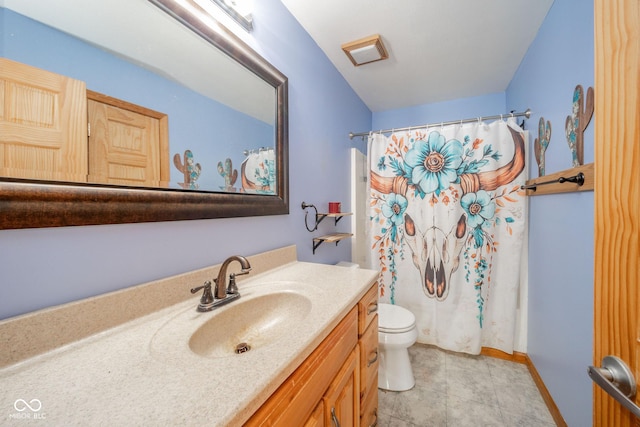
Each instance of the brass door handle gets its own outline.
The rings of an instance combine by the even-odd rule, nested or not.
[[[636,394],[636,382],[632,372],[622,359],[615,356],[605,356],[602,361],[602,368],[591,366],[588,367],[588,373],[592,380],[611,396],[626,408],[636,417],[640,418],[640,407],[635,404],[633,400]]]

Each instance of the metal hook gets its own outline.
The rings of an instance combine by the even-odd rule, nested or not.
[[[558,179],[547,181],[535,183],[527,185],[522,185],[520,189],[528,189],[536,191],[536,187],[544,185],[552,184],[557,183],[563,183],[568,182],[577,184],[578,186],[582,186],[585,181],[585,177],[584,173],[580,172],[577,175],[569,177],[559,177]]]

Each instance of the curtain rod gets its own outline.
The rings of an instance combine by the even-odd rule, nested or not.
[[[358,136],[363,138],[373,133],[385,133],[408,130],[432,127],[433,126],[441,126],[474,122],[488,120],[494,120],[513,117],[519,117],[523,116],[528,119],[531,115],[531,110],[529,109],[523,112],[513,113],[513,112],[501,115],[487,116],[444,122],[435,123],[422,125],[382,130],[356,133],[350,132],[348,137],[351,139]]]

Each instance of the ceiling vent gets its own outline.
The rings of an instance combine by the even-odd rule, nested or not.
[[[379,35],[378,34],[344,44],[341,47],[355,67],[357,66],[386,59],[388,58],[388,54]]]

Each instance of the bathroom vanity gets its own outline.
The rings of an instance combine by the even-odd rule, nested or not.
[[[183,425],[331,425],[333,416],[340,420],[342,426],[375,424],[377,410],[377,275],[376,271],[297,262],[294,246],[250,257],[253,272],[237,282],[241,299],[207,313],[197,312],[198,298],[191,295],[188,290],[216,276],[219,266],[212,267],[14,318],[0,322],[0,420],[9,425],[45,420],[52,425],[78,425],[95,424],[126,425],[152,424]],[[240,355],[233,352],[240,339],[251,348]]]
[[[378,356],[377,323],[377,284],[374,284],[330,334],[245,424],[249,426],[270,425],[279,425],[284,426],[303,425],[308,427],[333,425],[346,426],[372,426],[377,424],[377,378]]]

